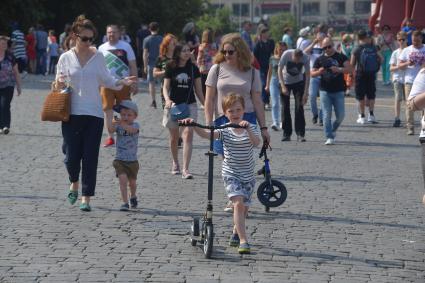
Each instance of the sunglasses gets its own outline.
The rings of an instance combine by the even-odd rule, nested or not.
[[[235,53],[235,50],[221,50],[221,52],[223,55],[227,55],[226,54],[231,56],[232,55]]]
[[[329,46],[324,46],[323,49],[331,49],[334,47],[331,45],[327,45]]]
[[[398,39],[399,42],[404,42],[406,40],[404,39]]]
[[[93,42],[94,38],[95,37],[90,37],[77,35],[77,37],[78,37],[80,38],[82,42]]]

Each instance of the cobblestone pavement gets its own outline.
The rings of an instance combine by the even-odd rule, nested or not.
[[[150,100],[145,88],[134,98],[142,110],[139,119],[142,129],[139,145],[139,158],[141,165],[138,191],[141,208],[125,213],[117,211],[120,205],[118,183],[111,164],[114,154],[114,148],[101,149],[96,195],[92,200],[93,212],[83,213],[66,201],[68,182],[61,151],[60,123],[40,123],[39,113],[43,99],[47,93],[50,78],[27,76],[22,97],[15,97],[12,104],[13,113],[11,134],[0,137],[0,282],[316,282],[375,282],[425,282],[424,206],[420,202],[423,191],[420,164],[420,150],[417,136],[406,136],[404,128],[392,128],[392,98],[390,88],[379,87],[376,115],[380,124],[357,126],[354,99],[348,97],[345,121],[339,131],[336,146],[325,146],[322,128],[310,124],[311,114],[306,108],[307,127],[307,143],[280,142],[282,132],[272,132],[272,174],[287,185],[289,199],[281,206],[266,214],[256,198],[247,223],[253,251],[251,255],[239,256],[234,248],[228,247],[232,218],[222,210],[226,201],[220,177],[219,160],[215,162],[214,222],[216,235],[212,260],[205,259],[200,247],[191,247],[188,234],[192,216],[201,215],[205,207],[207,176],[206,141],[195,138],[191,169],[195,177],[192,181],[169,174],[171,163],[167,142],[168,133],[160,124],[162,111],[149,108]]]

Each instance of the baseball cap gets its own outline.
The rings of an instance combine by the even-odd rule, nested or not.
[[[259,33],[263,33],[269,31],[269,28],[265,25],[261,25],[259,28]]]
[[[368,30],[369,31],[364,30],[360,30],[358,33],[358,36],[363,37],[371,37],[373,36],[373,32]]]
[[[129,109],[133,111],[137,114],[138,114],[138,107],[133,101],[129,100],[123,100],[119,105],[115,105],[113,108],[114,111],[120,113],[120,112],[123,108],[125,109]]]

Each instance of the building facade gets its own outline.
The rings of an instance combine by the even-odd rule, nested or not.
[[[240,23],[246,20],[250,20],[255,23],[259,22],[262,18],[266,20],[271,16],[278,13],[288,12],[294,15],[297,20],[298,26],[301,27],[308,25],[320,23],[327,23],[337,28],[343,29],[350,25],[356,28],[362,26],[366,26],[371,13],[371,0],[210,0],[209,3],[215,8],[228,7],[232,12],[232,18],[236,23]]]

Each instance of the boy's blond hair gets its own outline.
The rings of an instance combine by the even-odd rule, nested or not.
[[[223,112],[226,112],[227,110],[228,109],[237,102],[240,102],[243,108],[245,108],[245,102],[243,96],[234,92],[232,92],[223,98],[222,103]]]

